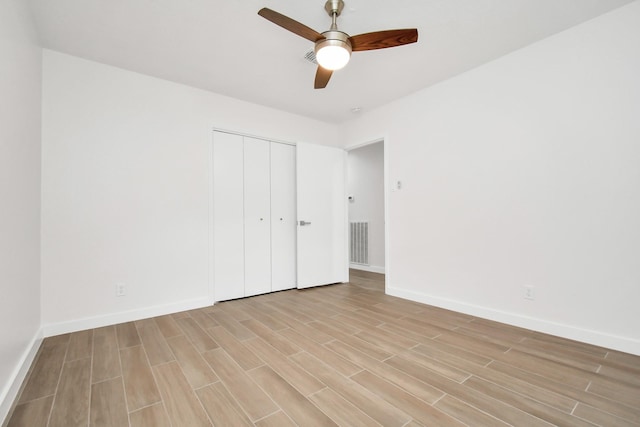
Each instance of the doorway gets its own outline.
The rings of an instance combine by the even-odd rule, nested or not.
[[[385,169],[384,140],[379,140],[348,150],[347,162],[347,185],[349,229],[349,255],[350,281],[357,281],[360,285],[368,284],[379,287],[380,283],[384,283],[384,276],[386,272],[385,245]]]

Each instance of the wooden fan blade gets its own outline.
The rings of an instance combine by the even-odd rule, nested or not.
[[[333,71],[324,68],[320,66],[318,66],[315,78],[314,87],[316,89],[322,89],[326,87],[332,75]]]
[[[418,38],[418,31],[415,29],[401,29],[381,31],[362,34],[350,37],[350,41],[352,46],[352,51],[362,51],[379,49],[393,47],[417,42]]]
[[[259,15],[275,24],[296,34],[310,41],[315,42],[325,38],[321,34],[314,30],[286,16],[267,8],[262,8],[258,13]]]

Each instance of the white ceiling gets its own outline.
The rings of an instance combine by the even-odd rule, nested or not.
[[[366,111],[470,69],[632,1],[630,0],[345,0],[346,6],[338,22],[340,29],[352,35],[386,29],[418,27],[419,43],[390,49],[355,53],[345,69],[335,72],[325,90],[313,90],[315,66],[302,58],[313,44],[256,15],[260,8],[269,7],[320,32],[329,29],[330,19],[324,10],[323,0],[29,0],[44,47],[88,59],[329,122],[339,123],[353,117],[352,108],[359,107]]]

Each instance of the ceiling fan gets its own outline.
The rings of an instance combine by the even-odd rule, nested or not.
[[[337,26],[337,18],[341,13],[344,7],[344,0],[326,0],[325,9],[332,19],[332,23],[330,29],[322,33],[316,31],[286,16],[267,8],[263,8],[257,13],[262,17],[302,37],[315,43],[314,51],[319,65],[316,72],[314,88],[321,89],[326,87],[334,71],[343,68],[349,61],[352,51],[364,51],[393,47],[418,42],[418,29],[399,29],[374,32],[351,36],[339,30]]]

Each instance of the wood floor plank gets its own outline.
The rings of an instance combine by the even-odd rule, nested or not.
[[[550,424],[509,405],[449,379],[434,372],[425,369],[421,366],[407,361],[400,361],[395,358],[384,361],[399,370],[425,382],[447,394],[459,399],[474,407],[507,423],[516,426],[525,425],[528,427],[538,426],[543,427],[548,427]]]
[[[464,371],[469,371],[477,367],[483,367],[488,365],[493,360],[465,350],[450,346],[447,344],[432,341],[429,345],[421,344],[410,350],[427,356],[436,360],[441,361]]]
[[[448,330],[452,330],[457,328],[466,326],[477,319],[472,316],[463,313],[457,312],[434,306],[424,305],[423,310],[418,314],[414,314],[408,313],[406,318],[414,321],[423,321],[427,318],[427,323],[434,325],[438,325],[443,328]]]
[[[511,348],[511,347],[506,346],[493,343],[470,336],[466,336],[455,331],[446,331],[433,339],[438,342],[444,342],[452,346],[467,350],[490,359],[495,359],[503,354]]]
[[[339,341],[335,341],[325,346],[346,358],[352,362],[386,379],[406,391],[413,394],[427,403],[432,404],[443,396],[443,392],[419,379],[395,368],[389,364],[375,360],[367,355],[352,347]]]
[[[475,320],[455,330],[458,332],[494,342],[502,343],[506,345],[511,345],[525,341],[528,336],[524,330],[514,330],[511,328],[506,328],[504,324],[491,324],[480,322]]]
[[[246,311],[245,306],[240,303],[236,300],[237,301],[231,301],[223,302],[214,306],[214,311],[210,313],[216,313],[220,310],[227,314],[232,318],[238,322],[252,318],[248,311]]]
[[[539,357],[535,356],[516,350],[511,350],[498,359],[499,360],[528,371],[536,373],[552,380],[567,384],[583,390],[590,384],[592,376],[588,372]]]
[[[169,338],[180,335],[183,335],[183,331],[177,324],[174,318],[168,315],[153,318],[162,334],[165,338]]]
[[[70,340],[70,333],[65,333],[67,334],[62,334],[45,338],[42,343],[42,347],[46,347],[62,345],[67,346]]]
[[[593,393],[602,396],[624,403],[631,406],[640,406],[640,386],[635,386],[602,378],[594,378],[591,382],[587,389],[588,393]]]
[[[299,310],[284,302],[280,300],[270,301],[269,305],[284,313],[293,318],[299,322],[304,324],[310,322],[314,320],[314,318],[308,315],[301,310]]]
[[[165,409],[161,402],[141,409],[134,412],[130,413],[129,418],[131,427],[172,427]]]
[[[319,317],[316,319],[316,323],[320,323],[335,330],[341,331],[340,332],[345,335],[352,336],[362,331],[359,327],[354,324],[347,323],[342,321],[336,320],[336,316],[330,317],[332,318]]]
[[[56,392],[55,400],[61,403],[53,405],[49,423],[49,427],[84,427],[88,425],[89,419],[90,395],[90,382],[91,360],[86,358],[65,363],[61,374],[60,383]]]
[[[142,321],[136,322],[136,327],[151,366],[172,361],[175,360],[174,356],[169,348],[165,339],[157,325],[153,319],[147,319]]]
[[[552,381],[545,377],[502,362],[493,362],[487,368],[492,370],[496,370],[517,379],[530,383],[576,400],[587,405],[602,409],[607,412],[640,425],[640,407],[631,407],[616,401],[569,386],[560,382]]]
[[[235,361],[233,361],[221,348],[204,353],[205,359],[213,369],[217,375],[223,382],[226,387],[242,407],[253,422],[276,412],[279,408],[275,404],[256,384]]]
[[[217,310],[210,313],[210,315],[216,320],[219,325],[223,327],[232,335],[237,339],[241,341],[247,339],[254,338],[256,335],[235,319],[230,315],[223,310]]]
[[[425,305],[421,303],[399,298],[386,298],[381,302],[376,305],[390,310],[395,310],[403,315],[410,314],[417,314],[424,313],[425,309]]]
[[[206,330],[209,334],[244,370],[252,369],[263,365],[265,363],[244,345],[244,343],[239,340],[223,326],[219,326]]]
[[[190,317],[185,317],[179,319],[176,321],[186,335],[200,352],[204,352],[218,348],[218,344]]]
[[[325,385],[295,363],[260,338],[256,338],[246,341],[247,347],[255,354],[259,357],[273,370],[290,384],[294,386],[303,396],[307,396],[320,390],[326,387]]]
[[[52,406],[54,396],[53,395],[30,401],[16,406],[11,417],[8,421],[7,427],[46,427],[48,422]]]
[[[391,357],[393,353],[384,350],[376,346],[357,337],[343,333],[341,330],[331,327],[322,322],[314,322],[309,325],[318,329],[327,334],[331,335],[337,340],[347,343],[358,350],[377,360],[381,361]]]
[[[343,426],[362,427],[367,427],[382,426],[377,422],[330,388],[325,388],[309,397],[319,408],[339,425]]]
[[[191,310],[188,312],[190,316],[201,328],[205,330],[219,325],[219,324],[202,309],[197,309],[195,310]]]
[[[638,368],[639,364],[638,359],[639,356],[620,352],[612,350],[605,350],[605,359],[609,361],[613,361],[622,365],[626,365],[628,367],[633,367]]]
[[[361,371],[363,368],[351,362],[324,346],[319,344],[296,331],[289,328],[288,330],[280,331],[280,334],[295,343],[308,353],[330,365],[334,370],[347,377]]]
[[[190,317],[188,313],[189,312],[184,311],[182,312],[181,312],[170,314],[171,317],[176,321],[183,318],[187,318]]]
[[[303,312],[308,313],[313,313],[315,318],[324,317],[329,318],[336,315],[341,314],[324,305],[320,304],[315,304],[309,301],[307,294],[310,294],[308,289],[296,294],[296,297],[292,303],[295,307]]]
[[[468,372],[460,370],[445,363],[431,358],[422,354],[411,351],[405,351],[396,356],[393,356],[391,359],[395,358],[408,361],[419,364],[425,368],[438,373],[443,376],[453,380],[459,383],[461,383],[467,379],[472,374]]]
[[[446,330],[426,322],[418,321],[414,319],[402,318],[392,322],[388,322],[379,327],[393,328],[401,335],[408,337],[417,341],[422,342],[419,337],[421,336],[427,338],[433,339],[441,334]],[[412,333],[412,335],[407,335],[407,333]],[[430,339],[429,343],[433,341]]]
[[[165,364],[156,366],[152,368],[158,383],[158,387],[169,418],[172,424],[176,426],[181,425],[197,427],[211,426],[212,424],[195,394],[191,388],[177,362],[170,362]]]
[[[196,389],[218,381],[218,377],[214,373],[209,365],[189,340],[184,336],[179,336],[168,339],[167,341],[181,368],[187,380],[193,389]]]
[[[480,427],[484,426],[491,427],[507,427],[508,424],[477,409],[467,404],[460,400],[447,395],[438,401],[434,406],[438,409],[461,421],[467,425]]]
[[[376,301],[373,305],[369,305],[366,309],[367,310],[374,313],[378,316],[385,316],[386,319],[399,319],[411,314],[415,313],[407,313],[407,311],[399,309],[395,307],[382,304],[384,303],[384,299]],[[362,310],[362,306],[358,305],[358,309]],[[384,318],[380,317],[383,321]]]
[[[451,426],[462,427],[464,424],[432,406],[426,402],[417,398],[399,387],[365,370],[351,377],[351,379],[381,397],[394,406],[404,411],[418,421],[426,425]]]
[[[629,427],[633,425],[635,426],[639,425],[614,415],[581,403],[578,404],[572,414],[573,415],[598,426],[615,427]]]
[[[43,345],[36,359],[30,375],[19,400],[22,403],[54,394],[56,390],[62,369],[68,344],[68,339],[58,344]]]
[[[92,370],[92,382],[94,383],[122,376],[115,325],[105,327],[94,329],[94,340]]]
[[[392,354],[397,354],[413,347],[418,344],[414,342],[406,346],[402,337],[394,341],[390,341],[389,338],[382,335],[376,332],[374,328],[366,331],[362,331],[355,334],[355,337],[359,338],[366,342],[367,342]]]
[[[245,326],[258,336],[282,353],[287,356],[297,353],[301,351],[300,347],[289,341],[270,329],[260,322],[254,319],[250,319],[242,322]]]
[[[367,331],[371,330],[375,326],[383,325],[383,322],[371,319],[364,316],[360,316],[356,313],[351,312],[349,313],[342,313],[332,318],[335,320],[347,324],[351,324],[361,331]]]
[[[208,414],[210,419],[214,420],[214,424],[222,426],[249,427],[254,426],[251,421],[221,382],[219,382],[197,390],[196,392],[204,408]]]
[[[286,331],[293,330],[309,339],[314,341],[319,344],[323,344],[330,341],[334,340],[335,338],[313,327],[313,322],[307,324],[299,323],[294,325],[289,329],[287,329],[277,332],[281,334]]]
[[[250,371],[249,375],[253,378],[256,383],[260,385],[293,421],[300,425],[327,426],[338,426],[328,416],[321,411],[306,398],[301,394],[290,384],[269,367],[264,366]]]
[[[537,338],[532,338],[528,337],[521,342],[514,344],[515,348],[524,352],[551,359],[562,363],[566,363],[578,368],[594,372],[598,372],[600,367],[605,361],[604,355],[599,354],[582,349],[577,349],[561,345],[556,342],[550,342]]]
[[[92,384],[90,411],[90,427],[115,427],[126,426],[129,422],[122,378],[116,378],[98,383]]]
[[[300,322],[286,312],[281,311],[272,306],[271,301],[264,301],[258,306],[260,315],[266,315],[273,324],[270,328],[275,331],[284,330],[282,329],[290,328],[292,325],[300,323]],[[256,314],[256,310],[252,308],[252,314]]]
[[[134,322],[128,322],[116,325],[116,331],[118,340],[118,344],[120,349],[141,345],[141,342]]]
[[[286,324],[278,320],[266,313],[266,310],[262,304],[251,299],[243,301],[243,304],[249,307],[248,312],[252,315],[250,316],[261,324],[273,331],[276,331],[284,329],[288,327]]]
[[[130,412],[161,401],[161,397],[156,385],[152,372],[143,348],[140,344],[139,346],[123,348],[120,352],[125,390],[128,404],[128,408]]]
[[[260,427],[298,427],[298,425],[293,422],[284,412],[278,410],[278,412],[262,419],[255,423],[255,426]]]
[[[66,356],[65,361],[71,361],[91,357],[93,344],[94,330],[87,330],[83,331],[75,332],[70,335],[69,344]]]
[[[474,376],[470,377],[464,384],[464,385],[502,402],[506,403],[525,412],[548,422],[554,425],[570,425],[578,427],[589,427],[590,423],[585,422],[556,409],[516,393],[508,389],[489,382]]]
[[[549,343],[554,343],[561,347],[572,350],[578,350],[596,355],[605,356],[613,350],[607,349],[590,344],[576,341],[543,333],[534,331],[530,331],[530,338],[543,341]]]
[[[571,413],[577,404],[576,400],[542,387],[518,379],[487,368],[480,368],[472,372],[475,376],[530,398],[566,413]]]
[[[313,375],[327,385],[334,391],[350,402],[382,425],[392,427],[401,427],[412,419],[409,415],[391,405],[380,397],[355,382],[344,377],[336,372],[321,361],[305,352],[303,352],[290,357]]]
[[[608,361],[604,360],[601,368],[598,372],[598,376],[599,376],[605,379],[611,380],[615,383],[618,382],[625,383],[632,386],[640,387],[640,364],[635,367],[623,367],[622,365],[610,366]]]

